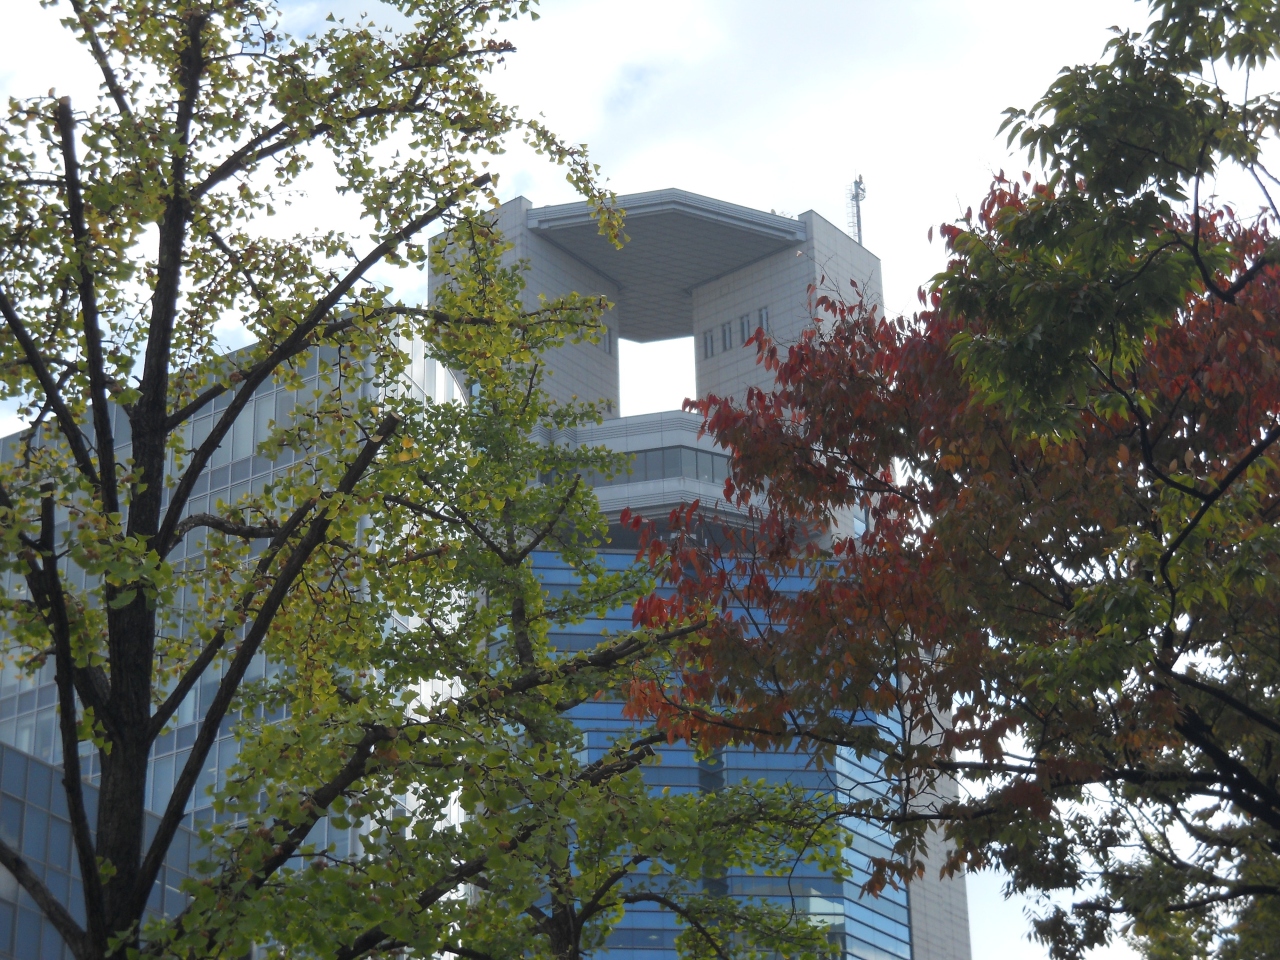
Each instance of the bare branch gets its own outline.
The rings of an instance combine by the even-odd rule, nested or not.
[[[280,531],[279,525],[273,522],[262,525],[255,525],[240,523],[208,513],[197,513],[189,516],[180,522],[174,532],[174,540],[180,540],[194,528],[208,528],[235,537],[247,540],[272,538]]]

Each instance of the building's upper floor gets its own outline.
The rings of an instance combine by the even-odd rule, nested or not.
[[[879,259],[812,210],[794,218],[757,210],[672,188],[618,197],[624,211],[627,242],[619,249],[600,234],[587,202],[538,207],[522,196],[509,201],[498,210],[497,225],[513,248],[508,256],[526,262],[528,306],[535,307],[538,295],[604,294],[614,305],[606,317],[608,331],[599,344],[570,345],[553,352],[546,361],[553,374],[546,387],[556,397],[610,401],[615,417],[620,406],[617,337],[641,342],[693,337],[697,395],[741,396],[749,386],[767,386],[769,374],[757,364],[754,349],[741,349],[758,328],[764,327],[779,344],[795,340],[813,316],[812,301],[825,290],[852,299],[851,279],[869,300],[880,301],[882,285]]]

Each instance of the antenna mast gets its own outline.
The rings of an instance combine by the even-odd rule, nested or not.
[[[847,193],[847,214],[849,229],[854,235],[859,245],[863,245],[863,238],[861,208],[861,203],[866,197],[866,189],[862,176],[858,175],[855,181],[849,185]]]

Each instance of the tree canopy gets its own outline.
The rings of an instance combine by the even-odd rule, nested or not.
[[[705,646],[687,648],[682,677],[637,683],[632,695],[674,732],[705,731],[771,745],[800,739],[827,751],[841,745],[880,759],[894,791],[853,805],[852,812],[891,824],[899,844],[874,884],[919,873],[922,850],[947,838],[950,869],[1002,866],[1013,890],[1046,896],[1034,930],[1058,958],[1076,957],[1122,930],[1152,956],[1253,956],[1272,951],[1280,893],[1280,704],[1276,656],[1280,608],[1280,483],[1275,452],[1280,433],[1280,279],[1273,178],[1264,161],[1280,120],[1280,99],[1258,85],[1280,48],[1280,10],[1273,4],[1155,1],[1146,33],[1116,35],[1101,63],[1064,70],[1035,108],[1010,111],[1005,127],[1041,167],[1040,177],[998,178],[975,213],[942,228],[951,262],[921,295],[928,309],[911,318],[885,318],[839,277],[813,291],[814,326],[794,345],[757,336],[760,361],[776,372],[776,385],[736,403],[711,396],[698,404],[709,432],[734,453],[725,495],[754,510],[755,527],[710,550],[686,537],[669,574],[692,611],[716,603],[756,609],[756,619],[720,617],[707,629]],[[1209,196],[1214,179],[1230,168],[1251,178],[1261,210],[1240,212]],[[778,586],[799,576],[812,584],[795,598]],[[672,520],[691,529],[700,521],[688,511]]]
[[[81,960],[120,956],[242,956],[253,943],[282,955],[350,958],[396,950],[479,958],[512,953],[573,958],[605,937],[626,903],[652,902],[681,916],[690,954],[820,953],[822,932],[774,905],[716,897],[703,882],[737,866],[782,869],[799,858],[819,858],[838,871],[839,828],[821,802],[786,788],[732,787],[704,797],[653,794],[639,774],[662,737],[638,726],[589,759],[568,710],[614,691],[637,665],[664,657],[697,623],[640,624],[578,652],[555,649],[548,633],[643,594],[647,573],[613,572],[598,556],[607,528],[583,476],[622,468],[605,450],[566,448],[556,432],[601,416],[592,404],[554,404],[542,393],[542,351],[597,335],[604,302],[576,295],[525,309],[520,275],[484,211],[496,198],[487,162],[517,135],[558,164],[597,209],[603,233],[617,240],[621,217],[584,154],[490,96],[483,77],[513,49],[496,31],[532,5],[524,0],[401,0],[302,38],[281,30],[275,4],[253,0],[186,0],[173,4],[69,0],[63,21],[101,72],[102,98],[82,105],[54,92],[9,102],[0,141],[0,397],[20,403],[27,425],[0,461],[0,523],[4,658],[29,669],[55,664],[65,798],[83,902],[61,898],[19,848],[0,840],[0,860]],[[292,235],[277,220],[302,173],[324,163],[362,210],[367,238],[331,229]],[[185,887],[185,907],[160,918],[146,908],[175,834],[213,786],[215,818],[199,823],[207,855]],[[149,826],[147,787],[151,750],[179,724],[194,735]],[[369,277],[376,267],[430,265],[442,282],[432,305],[406,303]],[[415,342],[468,388],[457,402],[435,402],[422,385]],[[542,587],[530,558],[550,551],[578,577],[579,589],[557,596]],[[228,354],[217,337],[222,322],[238,322],[253,344]],[[213,749],[230,725],[239,755],[229,770]],[[91,821],[83,783],[92,779],[100,795]]]

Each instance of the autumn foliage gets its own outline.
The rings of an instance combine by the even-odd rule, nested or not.
[[[952,867],[1000,864],[1018,889],[1074,893],[1075,909],[1052,908],[1038,922],[1038,932],[1064,957],[1105,939],[1116,914],[1138,934],[1257,912],[1280,895],[1280,707],[1275,690],[1280,676],[1280,483],[1272,446],[1280,431],[1280,268],[1267,260],[1271,226],[1216,209],[1166,227],[1217,256],[1210,280],[1221,292],[1246,273],[1247,281],[1229,297],[1190,283],[1169,316],[1148,321],[1146,332],[1047,360],[1074,364],[1046,430],[1043,397],[991,388],[972,347],[1005,336],[992,285],[984,286],[982,257],[1035,259],[1008,231],[1062,200],[1053,190],[1000,179],[971,223],[944,228],[954,260],[919,316],[891,319],[864,305],[855,288],[846,299],[814,295],[814,323],[788,351],[760,337],[758,356],[777,376],[771,392],[752,390],[741,404],[711,396],[697,404],[709,433],[734,454],[725,496],[750,512],[747,527],[728,525],[707,547],[699,511],[678,512],[667,577],[686,610],[719,611],[702,644],[689,648],[673,683],[654,676],[635,685],[635,703],[679,735],[811,749],[820,757],[840,747],[878,758],[894,788],[887,800],[849,798],[850,812],[889,823],[899,838],[898,859],[882,861],[880,882],[912,876],[937,823],[952,843]],[[1089,285],[1028,293],[1090,305]]]

